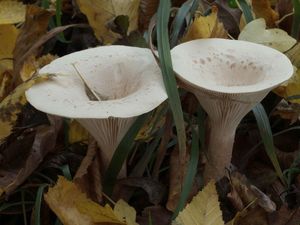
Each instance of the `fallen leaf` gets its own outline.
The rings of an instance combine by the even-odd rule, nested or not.
[[[271,5],[270,0],[252,0],[252,4],[253,10],[256,16],[256,18],[264,18],[268,27],[275,27],[276,24],[275,23],[279,18],[279,17],[278,13],[274,10],[272,9]]]
[[[215,183],[212,181],[207,184],[205,188],[195,196],[191,202],[186,206],[184,210],[179,213],[175,220],[172,224],[177,225],[205,225],[209,224],[218,225],[224,225],[222,217],[222,213],[220,208],[220,204],[218,200],[218,195],[216,189]]]
[[[2,142],[4,138],[8,137],[11,133],[14,125],[23,106],[27,101],[25,95],[25,91],[30,88],[33,84],[47,80],[50,77],[46,75],[42,76],[40,76],[26,82],[20,85],[3,100],[0,104],[0,128],[1,126],[0,133],[0,143]]]
[[[58,133],[62,126],[62,118],[53,116],[49,116],[50,125],[42,125],[36,128],[36,134],[32,131],[33,137],[33,141],[32,143],[31,138],[22,136],[18,137],[21,141],[22,139],[27,143],[19,147],[17,141],[11,144],[16,146],[18,151],[14,151],[15,156],[12,156],[4,162],[1,163],[0,172],[0,186],[7,195],[11,193],[20,185],[25,181],[32,172],[36,170],[47,154],[53,150],[56,144]],[[26,151],[26,147],[29,147],[29,151],[27,155],[23,153]],[[22,153],[20,152],[20,148],[22,148]],[[7,153],[12,155],[12,152]]]
[[[252,204],[251,208],[255,207],[257,205],[252,203],[256,203],[267,212],[272,212],[276,210],[276,206],[274,202],[265,194],[261,191],[255,186],[250,184],[246,177],[243,175],[235,171],[235,172],[231,173],[230,177],[232,188],[239,196],[244,206],[249,206],[247,205]],[[235,205],[235,202],[232,203]]]
[[[280,29],[275,28],[271,29],[266,29],[266,23],[264,19],[263,18],[259,18],[259,19],[254,20],[247,24],[241,32],[238,38],[240,40],[242,40],[256,43],[265,45],[273,48],[278,50],[282,52],[284,52],[290,49],[297,41],[293,38],[287,34],[288,33]]]
[[[109,205],[101,206],[86,197],[86,195],[79,190],[73,182],[67,180],[63,177],[59,177],[56,185],[48,190],[48,191],[44,196],[45,200],[49,206],[55,213],[57,215],[64,225],[85,225],[108,224],[126,224],[119,220],[112,209]]]
[[[279,87],[274,90],[275,93],[280,96],[283,97],[290,102],[300,104],[300,69],[298,69],[289,80],[280,85]],[[292,96],[296,96],[295,98]]]
[[[121,36],[113,31],[109,28],[109,23],[113,21],[116,17],[121,15],[128,16],[129,22],[128,33],[137,29],[138,27],[138,18],[139,6],[140,0],[99,0],[95,1],[91,0],[76,0],[80,10],[87,16],[89,23],[94,30],[96,37],[100,40],[105,44],[110,44],[117,40]]]
[[[159,0],[140,0],[139,13],[139,27],[141,31],[149,29],[148,28],[148,26],[152,17],[156,12],[159,4]]]
[[[127,204],[124,200],[121,199],[115,204],[114,209],[114,213],[120,221],[122,221],[128,225],[139,225],[135,222],[136,220],[136,212],[134,208]]]
[[[25,16],[26,6],[21,2],[13,0],[3,0],[1,1],[0,2],[0,24],[13,24],[17,23],[22,22],[25,20]]]
[[[46,54],[48,55],[44,55],[38,58],[37,58],[34,56],[29,57],[23,65],[21,71],[20,70],[20,75],[22,80],[25,81],[31,78],[38,70],[39,69],[48,64],[52,61],[57,58],[57,57],[50,54]]]
[[[88,140],[89,134],[86,129],[81,126],[76,120],[71,120],[69,124],[69,128],[68,135],[69,143],[72,144],[78,142],[86,142]]]
[[[0,25],[0,38],[1,42],[0,47],[0,77],[5,71],[10,70],[13,68],[13,52],[19,32],[17,28],[13,25],[7,24],[9,25]]]
[[[233,220],[225,224],[228,225],[269,225],[267,216],[269,215],[263,209],[259,207],[257,207],[250,209],[251,210],[246,209],[242,212],[238,212]]]
[[[218,8],[214,6],[213,8],[212,6],[212,13],[209,15],[205,17],[201,16],[195,19],[188,29],[187,32],[182,39],[183,42],[185,42],[196,39],[205,38],[227,38],[227,33],[222,23],[219,22],[217,16]]]
[[[165,123],[165,119],[164,112],[166,108],[166,106],[167,105],[163,104],[159,106],[158,107],[158,108],[154,110],[154,111],[150,117],[147,120],[144,125],[140,130],[135,138],[135,141],[139,141],[148,142],[152,140],[153,138],[153,134],[163,127]]]
[[[17,38],[13,54],[14,62],[14,75],[13,82],[15,86],[23,82],[20,76],[20,72],[24,64],[30,56],[34,55],[35,56],[38,52],[33,53],[33,51],[29,56],[28,53],[31,48],[41,37],[47,33],[47,29],[48,27],[49,21],[53,14],[54,13],[34,5],[28,5],[26,12],[26,19],[24,24],[21,28],[20,33]]]
[[[179,154],[178,149],[174,149],[171,154],[170,161],[170,168],[169,183],[169,187],[168,200],[166,206],[167,210],[174,211],[177,207],[182,189],[183,180],[182,178],[186,171],[188,161],[188,157],[185,161],[185,165],[181,165],[179,157]]]
[[[289,51],[285,53],[289,58],[294,66],[298,68],[300,68],[300,53],[299,55],[300,49],[300,42],[298,42],[297,45],[296,45],[291,49]]]
[[[10,92],[10,88],[12,77],[12,71],[8,70],[10,71],[6,71],[1,74],[0,75],[0,103]]]
[[[300,217],[300,208],[295,208],[297,209],[292,210],[287,207],[287,205],[282,205],[280,209],[277,211],[273,213],[268,217],[270,225],[299,225]]]
[[[237,37],[240,32],[239,26],[239,22],[241,17],[242,11],[237,8],[238,9],[230,8],[228,5],[228,0],[216,0],[215,2],[218,8],[218,17],[220,21],[221,22],[222,22],[225,28],[228,32],[229,34],[235,38],[237,38]]]
[[[86,155],[82,161],[79,168],[77,170],[73,180],[74,182],[77,186],[82,192],[86,193],[89,198],[97,202],[101,202],[102,200],[102,196],[101,173],[101,160],[96,141],[94,139],[90,138],[88,147]]]
[[[277,105],[277,106],[274,112],[273,111],[273,115],[279,115],[282,119],[289,120],[290,122],[290,124],[294,124],[295,122],[300,121],[300,104],[294,103],[290,103],[290,105],[287,101],[283,100]],[[276,94],[281,93],[280,96],[286,96],[285,92],[284,94],[285,87],[280,87],[276,89],[277,91]],[[277,90],[282,90],[280,92]]]

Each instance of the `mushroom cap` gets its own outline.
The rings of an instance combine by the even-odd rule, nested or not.
[[[237,94],[258,92],[271,89],[290,78],[293,73],[293,67],[289,59],[282,53],[274,49],[262,45],[244,41],[223,39],[212,38],[210,39],[201,39],[195,40],[181,44],[173,48],[171,52],[174,70],[181,80],[194,87],[203,89],[219,93]]]
[[[122,46],[102,46],[73,53],[57,59],[41,69],[39,74],[55,74],[57,75],[47,81],[37,84],[30,88],[26,93],[27,100],[36,108],[41,111],[51,114],[72,118],[98,118],[105,119],[110,117],[127,118],[140,115],[152,110],[164,101],[167,97],[160,70],[153,57],[150,50],[142,48]],[[74,64],[88,85],[93,90],[106,100],[100,101],[92,101],[87,96],[84,83],[76,71]]]

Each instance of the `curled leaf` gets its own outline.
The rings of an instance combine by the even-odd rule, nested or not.
[[[217,7],[212,7],[212,13],[206,17],[202,16],[196,18],[189,28],[185,36],[183,37],[182,41],[185,42],[196,39],[205,38],[227,38],[227,33],[223,25],[223,24],[218,21],[217,14],[218,10]]]
[[[256,43],[265,45],[273,48],[278,50],[279,51],[284,52],[290,49],[297,41],[286,33],[286,32],[280,29],[275,28],[273,29],[266,29],[266,24],[265,19],[262,18],[254,20],[253,21],[247,24],[241,32],[238,38],[239,40],[243,40]]]

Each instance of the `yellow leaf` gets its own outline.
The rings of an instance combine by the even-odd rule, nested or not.
[[[288,101],[292,103],[296,103],[300,104],[300,69],[298,69],[288,81],[287,81],[279,87],[274,90],[275,93],[284,98],[290,100]],[[293,97],[293,96],[299,96],[294,98]]]
[[[215,185],[212,180],[205,188],[194,197],[190,204],[187,205],[183,211],[179,213],[179,214],[173,223],[173,225],[224,225],[222,217],[222,213],[220,209],[219,201],[218,200],[218,196]]]
[[[25,16],[26,6],[22,4],[22,2],[11,0],[2,0],[4,1],[0,1],[0,24],[13,24],[17,23],[22,22],[25,20]]]
[[[13,25],[7,24],[9,25],[0,25],[0,41],[1,39],[0,46],[0,76],[4,71],[9,70],[13,68],[13,52],[18,34],[19,32],[17,28]]]
[[[205,17],[201,16],[195,19],[194,21],[188,29],[187,34],[183,37],[182,41],[185,42],[196,39],[205,38],[227,38],[227,33],[222,23],[219,22],[217,16],[218,9],[216,7],[212,7],[212,13],[209,15]]]
[[[86,195],[79,190],[74,183],[65,179],[64,177],[59,177],[57,184],[53,187],[49,189],[48,193],[45,194],[44,197],[47,203],[50,207],[57,215],[64,225],[94,225],[102,223],[117,224],[125,224],[118,219],[111,207],[107,205],[104,208],[86,197]]]
[[[6,71],[1,74],[0,75],[0,103],[9,93],[11,88],[12,72],[13,71]]]
[[[0,128],[1,126],[0,133],[0,142],[11,134],[13,126],[14,126],[18,117],[19,112],[20,113],[23,106],[26,102],[25,91],[31,87],[34,83],[40,82],[45,80],[49,77],[45,75],[46,76],[40,76],[33,79],[20,85],[3,100],[0,104]]]
[[[296,45],[291,49],[287,52],[286,53],[286,54],[289,58],[295,67],[300,68],[300,42],[298,42],[297,45]]]
[[[136,212],[134,208],[127,204],[124,200],[120,199],[115,205],[114,209],[114,213],[118,218],[119,220],[124,222],[128,225],[139,225],[135,222],[136,220]]]
[[[20,75],[22,80],[25,81],[31,78],[38,69],[48,64],[52,61],[57,58],[57,57],[50,54],[47,54],[36,59],[35,56],[32,56],[27,59],[23,65],[21,71],[20,70]]]
[[[129,16],[129,25],[128,32],[136,30],[138,26],[138,18],[139,6],[140,0],[76,0],[77,3],[81,11],[87,16],[89,23],[94,30],[96,37],[100,40],[106,44],[110,44],[117,40],[120,36],[119,34],[115,33],[111,30],[110,30],[108,26],[109,22],[113,21],[115,17],[122,15]]]
[[[271,29],[266,29],[266,24],[265,19],[261,18],[252,21],[246,25],[239,35],[238,39],[265,45],[273,48],[278,50],[282,52],[284,52],[290,49],[297,41],[286,33],[284,30],[278,29],[277,28]]]
[[[271,6],[270,0],[252,0],[252,4],[253,10],[256,16],[256,18],[264,18],[268,27],[274,27],[276,26],[275,21],[276,21],[280,18],[279,17],[278,13],[273,10]]]
[[[70,145],[71,144],[78,142],[88,141],[89,134],[86,130],[86,129],[81,126],[76,120],[72,120],[69,125],[69,129],[68,136]]]

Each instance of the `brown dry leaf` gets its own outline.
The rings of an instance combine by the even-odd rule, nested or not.
[[[241,212],[238,212],[234,218],[234,219],[227,223],[225,224],[228,225],[270,225],[268,222],[268,217],[267,219],[268,214],[263,209],[259,207],[257,207],[250,209],[251,210],[246,209]]]
[[[270,225],[299,225],[300,223],[300,208],[297,208],[293,210],[289,209],[287,205],[283,205],[279,210],[273,213],[268,217]]]
[[[183,42],[185,42],[196,39],[207,38],[227,38],[227,33],[222,23],[219,22],[217,17],[218,9],[215,5],[212,8],[212,13],[209,15],[205,17],[201,16],[195,19],[188,29],[187,32],[182,39]]]
[[[244,206],[246,206],[255,202],[266,211],[268,212],[272,212],[276,210],[276,206],[274,202],[266,195],[256,187],[255,186],[250,184],[246,177],[237,172],[233,172],[230,177],[232,188],[233,190],[234,188],[234,192],[237,192]],[[233,204],[235,205],[238,203],[234,201]],[[233,200],[237,200],[235,199],[230,199]],[[255,206],[256,204],[252,205]]]
[[[180,196],[182,189],[182,182],[183,184],[182,176],[182,172],[180,171],[186,171],[186,165],[181,166],[183,165],[180,164],[179,155],[178,149],[172,151],[172,153],[170,159],[170,167],[169,184],[170,190],[169,188],[168,200],[166,206],[167,210],[174,211],[177,207]],[[186,159],[185,164],[189,163],[188,162],[188,159]]]
[[[139,26],[140,30],[147,30],[148,28],[148,26],[152,17],[156,12],[159,4],[159,0],[140,0],[139,13]]]
[[[274,27],[276,26],[275,22],[279,19],[279,16],[277,12],[272,9],[271,5],[270,0],[252,0],[252,4],[253,10],[256,16],[256,18],[264,18],[268,27]]]
[[[53,188],[49,188],[49,192],[44,195],[44,197],[47,203],[60,219],[64,225],[85,225],[108,224],[126,224],[120,221],[112,209],[109,205],[103,207],[92,201],[86,197],[86,195],[79,190],[74,183],[65,179],[64,177],[59,177],[57,184]]]
[[[25,13],[26,7],[21,2],[13,0],[3,0],[1,1],[0,2],[0,24],[13,24],[17,23],[22,22],[25,20]]]
[[[17,39],[15,47],[13,54],[14,62],[14,84],[19,84],[23,82],[20,76],[20,72],[24,64],[30,56],[37,54],[37,48],[35,52],[29,51],[34,44],[44,35],[46,34],[50,18],[51,18],[54,13],[34,5],[28,5],[26,12],[26,19],[24,24],[21,29],[20,33]],[[29,52],[32,54],[28,55],[28,53]]]
[[[102,201],[102,197],[101,174],[101,163],[100,152],[98,151],[97,144],[95,140],[91,138],[89,141],[89,143],[86,155],[82,161],[80,166],[77,171],[74,177],[73,181],[82,192],[86,193],[89,198],[97,202],[101,202]]]
[[[0,188],[8,195],[15,190],[18,186],[22,184],[32,172],[36,170],[36,169],[43,160],[45,156],[55,148],[57,136],[59,131],[62,127],[63,121],[60,117],[49,116],[50,125],[43,125],[39,126],[36,130],[36,134],[32,143],[28,137],[18,137],[24,139],[24,142],[28,138],[29,142],[27,144],[29,148],[29,152],[27,157],[23,155],[26,148],[25,144],[14,149],[19,150],[14,152],[16,155],[15,157],[11,156],[12,160],[6,160],[6,163],[1,163],[0,172],[1,179],[0,180]],[[19,152],[21,146],[22,150],[22,154]],[[10,151],[8,154],[12,154]],[[16,143],[11,144],[15,145]]]
[[[45,76],[40,76],[26,82],[20,85],[3,100],[0,104],[0,128],[1,126],[0,133],[0,143],[2,142],[4,138],[8,137],[11,133],[14,125],[22,108],[25,103],[27,103],[25,95],[25,91],[30,88],[33,84],[47,80],[50,77],[47,75],[43,75]]]
[[[1,39],[0,48],[0,78],[4,72],[13,68],[13,52],[19,32],[17,28],[13,25],[0,25],[0,41]]]
[[[99,0],[95,1],[91,0],[76,0],[77,3],[80,9],[87,17],[91,26],[94,30],[96,37],[100,40],[105,44],[110,44],[117,40],[121,36],[118,34],[113,32],[109,27],[109,23],[113,21],[117,16],[123,15],[129,17],[129,22],[128,33],[137,29],[138,27],[138,18],[139,6],[140,0]]]
[[[289,120],[291,125],[292,124],[293,124],[299,120],[300,122],[300,104],[294,103],[289,104],[289,103],[284,100],[282,100],[278,105],[276,108],[276,109],[273,114],[274,115],[278,115],[283,119]],[[284,91],[284,87],[282,87],[275,89],[277,90],[276,93],[281,93]],[[284,96],[284,92],[282,95]],[[282,91],[279,91],[280,90]]]
[[[210,224],[215,225],[224,225],[222,217],[222,213],[221,211],[215,184],[213,180],[207,184],[205,188],[196,195],[192,200],[185,208],[184,210],[179,213],[175,220],[172,224],[175,225],[206,225]]]
[[[69,143],[72,144],[78,142],[86,142],[88,140],[89,136],[89,134],[86,129],[81,126],[76,120],[71,120],[71,122],[69,124],[69,128],[68,135]]]
[[[58,57],[50,54],[48,54],[35,59],[35,56],[30,56],[25,63],[24,63],[20,72],[21,79],[24,81],[25,81],[31,78],[37,71],[39,69],[48,64],[52,61]]]

